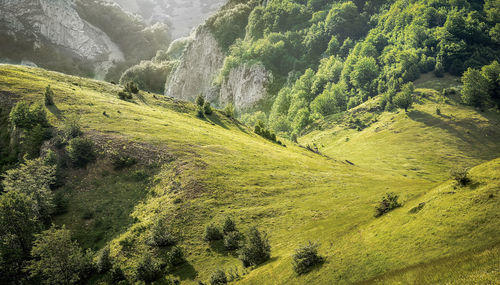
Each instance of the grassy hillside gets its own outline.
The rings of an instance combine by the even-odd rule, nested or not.
[[[241,278],[236,283],[255,284],[353,283],[371,279],[381,281],[418,280],[419,272],[434,272],[424,283],[434,283],[437,278],[473,280],[480,274],[484,280],[494,280],[499,273],[493,270],[498,259],[500,160],[487,161],[498,157],[500,147],[499,114],[477,112],[473,109],[456,104],[452,99],[440,104],[442,117],[434,115],[438,95],[432,90],[419,90],[427,96],[408,113],[381,113],[375,123],[360,132],[333,125],[298,140],[303,144],[315,142],[325,157],[287,141],[283,147],[255,135],[251,130],[217,111],[205,119],[196,118],[194,105],[142,92],[129,101],[118,100],[119,86],[30,68],[4,65],[0,67],[0,97],[16,101],[43,102],[43,91],[49,83],[55,94],[55,106],[48,109],[51,124],[59,128],[70,114],[79,114],[85,136],[93,140],[100,151],[98,161],[83,170],[65,169],[66,184],[57,190],[68,199],[68,211],[52,219],[59,225],[65,224],[84,247],[98,249],[110,243],[112,256],[131,280],[139,258],[149,252],[162,261],[165,257],[165,249],[157,250],[145,244],[154,217],[166,215],[188,262],[163,275],[177,277],[188,284],[207,280],[216,269],[238,268]],[[244,269],[234,253],[225,251],[220,243],[209,244],[202,240],[205,226],[213,222],[220,223],[228,216],[233,217],[242,233],[253,225],[268,233],[271,246],[271,260],[256,268]],[[293,272],[291,262],[294,249],[309,240],[321,243],[319,253],[327,258],[324,264],[306,275],[298,276]],[[402,207],[380,218],[373,218],[374,207],[386,192],[395,192],[401,196]],[[448,179],[448,170],[455,165],[479,166],[472,169],[470,186],[458,187]],[[138,164],[123,170],[115,170],[112,165],[112,153],[125,153],[137,159]],[[95,275],[90,283],[110,283],[110,277]],[[442,259],[455,267],[453,273],[440,263]],[[409,211],[424,202],[424,207],[414,213]],[[437,270],[449,273],[440,275]]]

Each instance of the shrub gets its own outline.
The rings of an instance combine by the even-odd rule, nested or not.
[[[457,169],[452,169],[450,172],[452,179],[453,179],[461,186],[465,186],[470,182],[470,178],[468,177],[469,169],[467,168],[455,168]]]
[[[162,218],[158,218],[154,223],[151,230],[151,235],[148,242],[150,245],[162,247],[160,246],[171,246],[175,244],[176,242],[175,238],[171,232],[167,223],[167,219],[164,217]]]
[[[387,193],[382,199],[380,202],[378,206],[376,206],[376,210],[375,217],[379,217],[388,212],[396,208],[401,206],[401,205],[398,201],[398,197],[399,196],[394,193]]]
[[[223,244],[224,243],[225,250],[235,250],[240,248],[242,243],[243,237],[241,233],[237,231],[233,231],[228,233],[224,236]]]
[[[54,94],[50,86],[51,85],[48,85],[44,93],[44,98],[45,104],[46,106],[50,106],[54,105],[53,94],[54,96]]]
[[[106,246],[98,252],[96,263],[96,267],[98,272],[101,273],[105,273],[109,271],[112,267],[112,264],[110,256],[110,250],[108,246]]]
[[[201,95],[203,94],[199,94],[196,99],[195,102],[197,106],[201,108],[202,107],[204,106],[205,102],[205,100],[203,96]]]
[[[136,82],[130,81],[125,84],[124,91],[128,92],[129,93],[137,94],[139,91],[139,89],[135,83]]]
[[[76,115],[72,115],[68,117],[67,117],[64,122],[63,131],[65,139],[69,140],[76,137],[80,136],[82,134],[80,121],[80,117]]]
[[[205,114],[210,115],[211,115],[213,111],[212,110],[211,106],[209,102],[205,102],[203,106],[204,112]]]
[[[230,118],[234,118],[235,116],[235,108],[233,104],[231,103],[227,103],[224,109],[224,111],[225,115]]]
[[[227,234],[231,232],[236,231],[236,225],[234,221],[229,217],[228,216],[225,220],[224,224],[222,229],[224,234]]]
[[[401,92],[397,93],[393,100],[394,103],[400,108],[405,109],[406,113],[410,107],[411,107],[413,103],[413,99],[412,94],[414,90],[414,87],[412,82],[411,82],[404,85]]]
[[[436,113],[439,117],[441,115],[441,111],[439,107],[437,107],[436,109]]]
[[[309,242],[309,243],[297,249],[296,250],[293,256],[293,265],[294,271],[298,274],[304,274],[310,271],[314,266],[323,262],[324,258],[318,255],[317,250],[320,245],[313,243]]]
[[[263,233],[259,232],[257,228],[254,227],[250,229],[248,237],[248,242],[242,249],[239,255],[239,259],[243,262],[244,267],[261,264],[270,259],[270,250],[271,248],[266,234],[264,231]]]
[[[34,105],[30,107],[26,102],[20,101],[13,107],[9,115],[9,119],[12,124],[17,127],[23,129],[30,130],[34,127],[38,125],[45,127],[49,126],[45,110],[41,105]]]
[[[197,117],[202,119],[203,118],[205,117],[204,109],[203,108],[198,106],[196,109],[196,115]]]
[[[95,161],[96,156],[93,150],[94,146],[92,141],[88,139],[78,137],[70,140],[68,145],[66,148],[68,156],[73,164],[78,167],[85,167],[89,163]]]
[[[125,91],[119,91],[118,96],[121,100],[133,99],[131,98],[133,98],[131,94]]]
[[[222,269],[219,269],[213,273],[210,278],[210,281],[209,281],[211,285],[220,285],[227,284],[228,282],[227,277],[225,273]]]
[[[220,231],[214,224],[211,224],[206,226],[204,240],[207,241],[212,241],[221,240],[223,237]]]
[[[116,153],[113,157],[113,158],[112,162],[115,170],[119,170],[130,167],[137,163],[137,160],[134,158],[127,155],[117,154]]]
[[[185,262],[184,256],[182,250],[178,247],[173,247],[169,253],[168,252],[167,261],[169,266],[173,267],[181,264]]]
[[[161,273],[161,269],[160,266],[156,260],[153,260],[152,256],[150,254],[146,254],[139,260],[137,265],[135,269],[135,278],[140,281],[143,281],[147,283],[153,282],[159,278]]]

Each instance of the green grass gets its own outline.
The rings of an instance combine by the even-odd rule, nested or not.
[[[314,142],[327,157],[317,155],[286,140],[287,148],[278,146],[252,133],[249,129],[217,111],[206,120],[196,119],[194,106],[143,92],[130,103],[117,98],[118,86],[25,67],[0,66],[0,90],[11,96],[19,96],[25,100],[43,102],[42,92],[48,83],[54,91],[56,107],[49,112],[51,124],[62,127],[64,117],[72,113],[80,114],[86,135],[96,141],[102,150],[98,162],[73,177],[69,175],[67,184],[61,189],[71,198],[68,212],[54,219],[59,224],[65,224],[85,247],[100,248],[110,240],[112,254],[128,275],[132,273],[137,256],[153,250],[145,244],[152,218],[160,214],[167,214],[189,262],[169,274],[189,284],[207,280],[216,268],[242,267],[235,255],[203,242],[204,226],[212,222],[220,223],[229,214],[244,233],[252,225],[268,232],[272,249],[271,261],[247,271],[237,283],[252,284],[323,284],[359,282],[376,278],[385,278],[396,281],[411,277],[413,270],[428,270],[433,261],[481,250],[493,250],[499,242],[499,160],[486,162],[499,156],[498,113],[481,113],[453,102],[442,103],[431,90],[410,113],[382,113],[376,122],[360,132],[333,124],[299,139],[302,144]],[[325,264],[300,278],[292,270],[291,259],[294,249],[309,240],[320,242],[320,253],[326,257]],[[447,171],[454,165],[478,166],[471,171],[473,185],[454,190]],[[108,151],[130,151],[139,158],[139,165],[117,172],[110,167]],[[400,195],[403,206],[378,219],[374,218],[374,207],[384,194],[392,191]],[[131,174],[138,169],[147,169],[151,177],[146,181],[131,180]],[[464,266],[449,278],[478,274]],[[423,201],[427,204],[415,215],[407,212]],[[433,113],[437,105],[441,106],[442,118]],[[471,264],[467,258],[456,262]],[[487,256],[484,264],[493,264]],[[108,280],[96,278],[95,283]],[[161,257],[165,252],[155,252]]]

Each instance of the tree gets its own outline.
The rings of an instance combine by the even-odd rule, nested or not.
[[[53,194],[49,187],[55,182],[56,166],[52,165],[46,165],[43,159],[39,158],[34,160],[29,160],[22,164],[17,168],[9,170],[4,174],[2,183],[5,191],[8,192],[16,192],[23,193],[35,201],[36,209],[38,217],[41,221],[47,220],[54,209],[53,200]]]
[[[110,256],[110,250],[109,246],[107,246],[103,248],[98,252],[96,264],[96,268],[99,273],[105,273],[109,271],[112,267],[112,264]]]
[[[170,246],[175,244],[175,238],[172,233],[169,227],[167,217],[160,217],[155,220],[152,227],[151,231],[151,235],[148,242],[150,245],[159,246]]]
[[[401,206],[401,205],[398,201],[399,196],[394,193],[387,193],[382,199],[379,204],[379,205],[375,207],[376,213],[375,212],[375,217],[379,217],[392,210]]]
[[[69,157],[71,161],[75,166],[80,167],[85,167],[89,163],[95,161],[96,157],[93,148],[93,143],[91,140],[84,138],[77,137],[70,140],[66,149]]]
[[[378,77],[379,69],[375,59],[371,57],[361,57],[356,63],[353,68],[353,70],[350,76],[350,80],[352,85],[358,89],[369,93],[369,95],[374,95],[372,93],[373,81]]]
[[[42,105],[36,104],[30,107],[25,101],[20,101],[13,107],[9,115],[9,119],[12,124],[16,127],[24,129],[29,130],[38,125],[40,125],[43,127],[47,127],[49,126],[45,110]]]
[[[38,214],[36,210],[36,202],[24,193],[16,191],[10,191],[0,196],[0,283],[18,279],[22,269],[23,262],[29,258],[32,244],[34,238],[34,234],[39,232],[41,224],[38,219]]]
[[[142,281],[149,283],[154,281],[159,278],[160,272],[160,266],[156,260],[155,261],[151,255],[152,254],[147,253],[142,257],[140,258],[136,268],[135,269],[135,276],[137,280]]]
[[[202,108],[204,106],[205,102],[205,100],[202,94],[199,94],[197,97],[195,102],[198,107]]]
[[[481,70],[481,73],[488,83],[488,89],[490,96],[491,99],[496,103],[499,108],[500,106],[500,64],[495,60],[489,65],[483,66]]]
[[[239,257],[245,267],[261,264],[270,259],[270,253],[271,247],[268,240],[266,232],[261,233],[256,227],[252,227],[248,235],[248,242],[241,250]]]
[[[227,277],[225,273],[222,269],[219,269],[213,273],[210,278],[210,285],[223,285],[228,283]]]
[[[295,254],[293,256],[293,267],[295,272],[300,275],[309,272],[312,268],[314,266],[323,262],[324,258],[318,255],[317,251],[319,246],[318,244],[309,242],[309,243],[295,250]]]
[[[54,93],[51,88],[49,84],[46,88],[44,95],[44,99],[45,103],[46,106],[50,106],[54,105],[54,101],[53,99]]]
[[[46,284],[76,284],[81,278],[81,274],[87,266],[88,259],[76,241],[72,241],[70,231],[65,228],[58,229],[53,226],[48,230],[36,235],[36,239],[32,251],[33,260],[29,264],[28,269],[32,277],[39,277],[42,282]]]
[[[404,108],[406,113],[410,107],[411,107],[413,103],[413,99],[412,94],[414,90],[413,83],[411,82],[406,84],[405,84],[400,92],[396,94],[396,95],[393,100],[394,103],[400,108]]]
[[[469,68],[464,73],[461,80],[462,80],[463,86],[461,93],[462,93],[462,99],[465,104],[470,105],[476,107],[482,108],[487,105],[489,100],[488,87],[488,82],[486,78],[482,75],[480,71],[475,69]]]
[[[236,225],[233,219],[230,218],[232,217],[226,217],[224,224],[222,229],[224,234],[228,234],[229,233],[237,230],[236,227]]]
[[[220,231],[214,224],[209,224],[211,225],[207,225],[205,231],[204,240],[208,242],[213,241],[219,240],[223,238],[223,237]]]

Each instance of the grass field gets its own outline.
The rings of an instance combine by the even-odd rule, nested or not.
[[[142,92],[130,102],[117,99],[118,86],[37,69],[4,65],[0,67],[0,96],[42,103],[44,87],[50,84],[55,93],[55,106],[48,111],[52,125],[60,127],[68,114],[79,114],[86,136],[94,140],[100,152],[99,160],[85,170],[67,172],[67,184],[60,189],[69,200],[68,211],[53,220],[58,224],[65,224],[82,245],[96,249],[111,243],[112,254],[129,276],[139,256],[151,250],[145,243],[152,217],[167,214],[189,262],[166,275],[176,277],[189,284],[207,280],[217,268],[237,268],[242,276],[236,283],[253,284],[315,284],[354,283],[369,280],[385,283],[429,283],[463,280],[497,280],[498,248],[500,241],[500,160],[494,160],[500,153],[500,116],[495,113],[481,113],[458,104],[451,98],[444,100],[434,91],[420,88],[419,93],[425,94],[410,112],[382,112],[369,127],[360,131],[333,125],[299,138],[301,144],[316,144],[324,157],[288,141],[284,148],[252,133],[250,129],[217,112],[205,119],[196,118],[194,105]],[[268,233],[272,249],[271,260],[259,267],[244,270],[234,253],[223,250],[220,245],[210,245],[203,241],[204,226],[212,222],[221,223],[226,216],[232,216],[243,233],[253,225]],[[292,271],[291,258],[295,248],[310,240],[320,242],[320,253],[327,258],[325,263],[308,274],[299,277]],[[374,218],[374,207],[386,192],[397,192],[404,206],[380,218]],[[471,186],[457,187],[449,179],[448,170],[457,165],[474,167],[471,172]],[[118,171],[112,168],[109,160],[111,152],[128,152],[140,162],[131,168]],[[95,277],[91,283],[107,283],[107,277]],[[422,209],[414,214],[408,211],[425,202]],[[429,274],[429,279],[418,279],[422,273]],[[442,116],[435,114],[436,105],[440,107]],[[453,265],[453,271],[443,264]]]

